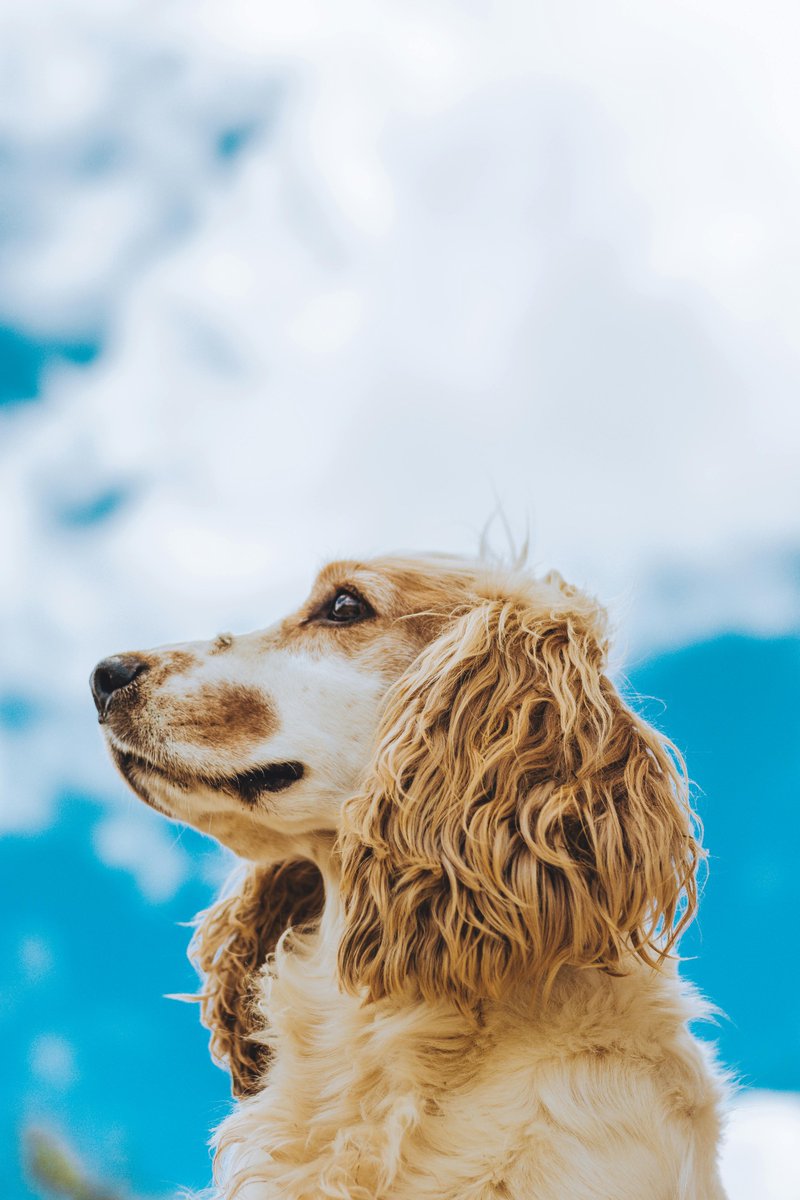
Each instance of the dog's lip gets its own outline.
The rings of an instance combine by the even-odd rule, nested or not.
[[[276,793],[285,790],[305,775],[305,765],[295,759],[259,765],[227,776],[222,775],[214,776],[192,771],[173,773],[139,754],[128,750],[117,750],[119,765],[125,775],[130,768],[135,768],[183,790],[188,790],[196,785],[237,797],[251,804],[263,793]]]

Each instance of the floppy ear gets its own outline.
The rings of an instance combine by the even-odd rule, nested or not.
[[[204,981],[199,996],[202,1023],[211,1031],[210,1048],[213,1060],[230,1071],[233,1096],[240,1097],[256,1091],[269,1059],[268,1047],[252,1038],[258,1027],[254,993],[256,977],[286,928],[311,922],[321,913],[324,900],[322,878],[312,862],[299,859],[263,867],[253,866],[246,871],[235,890],[201,914],[188,954]]]
[[[604,612],[553,575],[530,594],[487,600],[461,615],[424,651],[390,693],[368,786],[345,806],[344,831],[340,839],[345,927],[338,958],[343,987],[372,999],[410,992],[430,1000],[448,998],[467,1011],[483,998],[497,996],[512,981],[525,978],[547,995],[562,965],[623,971],[631,953],[656,966],[670,949],[696,904],[695,871],[701,852],[695,840],[682,763],[676,751],[625,706],[604,673]]]

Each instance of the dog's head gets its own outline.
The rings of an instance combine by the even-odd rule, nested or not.
[[[380,713],[387,692],[442,627],[454,609],[469,602],[476,570],[456,559],[376,560],[370,563],[338,562],[323,568],[301,609],[266,630],[241,636],[221,635],[213,640],[116,655],[100,662],[92,674],[92,690],[110,753],[130,786],[152,807],[217,838],[247,860],[271,862],[302,851],[309,836],[338,831],[342,801],[357,790],[371,757]]]
[[[682,766],[671,746],[625,706],[605,672],[606,639],[603,609],[554,575],[542,579],[454,559],[430,557],[333,564],[322,571],[300,611],[265,632],[105,660],[92,677],[95,697],[112,754],[131,785],[151,805],[214,836],[258,864],[241,890],[212,912],[201,932],[199,959],[210,981],[205,1010],[221,1057],[228,1059],[239,1091],[252,1088],[264,1058],[241,1049],[248,1016],[242,977],[260,965],[288,922],[312,917],[322,903],[318,877],[302,862],[288,871],[278,860],[301,857],[315,837],[337,835],[345,924],[338,954],[342,986],[373,1001],[387,997],[453,1001],[465,1010],[525,978],[547,990],[563,966],[621,971],[633,955],[657,965],[694,909],[697,847]]]

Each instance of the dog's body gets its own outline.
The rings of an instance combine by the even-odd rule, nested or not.
[[[680,979],[667,953],[696,901],[694,873],[699,859],[682,777],[668,745],[625,707],[602,671],[605,643],[600,609],[554,576],[541,581],[476,563],[429,557],[327,567],[301,612],[263,634],[107,660],[95,672],[93,690],[116,762],[136,791],[158,809],[216,835],[251,864],[199,927],[194,951],[207,983],[201,998],[215,1053],[230,1069],[239,1102],[217,1132],[217,1195],[229,1200],[669,1200],[722,1200],[716,1160],[724,1079],[686,1024],[704,1015],[704,1004]]]
[[[478,1029],[449,1005],[424,1001],[398,1009],[390,1000],[366,1006],[339,990],[336,968],[337,927],[333,913],[325,913],[331,927],[283,953],[259,989],[259,1005],[275,1054],[264,1087],[240,1103],[218,1132],[218,1185],[223,1196],[232,1194],[236,1179],[245,1180],[241,1200],[330,1197],[364,1200],[707,1200],[722,1198],[716,1167],[719,1088],[701,1045],[686,1031],[686,1021],[702,1015],[704,1006],[671,975],[659,976],[641,964],[625,977],[567,970],[543,1016],[523,993],[486,1005]]]

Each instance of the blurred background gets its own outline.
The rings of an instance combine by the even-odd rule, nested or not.
[[[228,1108],[227,1078],[210,1064],[196,1010],[163,997],[195,988],[183,923],[210,900],[231,864],[214,845],[155,816],[125,791],[102,747],[86,680],[93,663],[110,652],[264,626],[298,602],[324,559],[404,548],[473,553],[486,520],[500,505],[517,540],[529,529],[535,567],[554,567],[608,602],[617,631],[615,670],[646,712],[685,752],[712,857],[701,915],[684,942],[685,970],[721,1009],[718,1026],[704,1029],[743,1084],[724,1157],[733,1200],[800,1198],[800,1024],[796,954],[800,665],[800,18],[791,0],[485,2],[480,0],[4,0],[0,6],[0,871],[0,1175],[6,1200],[61,1193],[89,1200],[161,1200],[209,1181],[206,1133]]]

